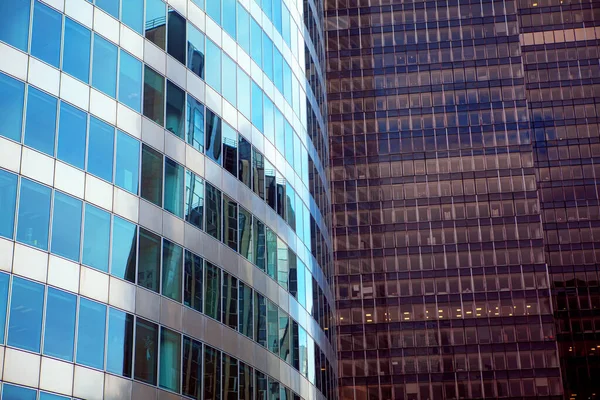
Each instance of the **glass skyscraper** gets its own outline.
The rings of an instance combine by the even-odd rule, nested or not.
[[[0,387],[2,399],[139,399],[288,400],[337,399],[337,362],[334,320],[333,276],[324,67],[323,5],[317,0],[0,0]]]
[[[597,2],[585,0],[427,1],[375,0],[326,0],[325,10],[330,142],[340,384],[340,398],[353,400],[490,398],[596,399],[600,394],[600,295],[598,274],[600,259],[599,157],[600,77],[600,8]]]

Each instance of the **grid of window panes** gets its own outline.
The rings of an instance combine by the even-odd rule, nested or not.
[[[565,397],[596,399],[600,390],[600,383],[597,378],[600,373],[600,296],[598,273],[600,269],[600,211],[598,187],[600,156],[600,67],[597,62],[600,55],[600,7],[595,2],[544,0],[539,1],[517,1],[528,103],[535,144],[544,235],[552,289]]]
[[[331,165],[340,385],[340,397],[350,399],[429,399],[529,397],[562,399],[562,389],[551,297],[545,254],[518,23],[516,1],[490,2],[403,2],[372,0],[331,0],[326,2]]]

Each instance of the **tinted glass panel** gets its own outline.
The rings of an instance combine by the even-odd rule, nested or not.
[[[226,400],[238,400],[238,360],[225,354],[224,353],[222,357],[223,361],[223,398]]]
[[[165,196],[164,201],[164,208],[170,212],[183,219],[183,210],[184,202],[183,204],[184,186],[184,168],[180,165],[168,158],[165,158],[165,187],[164,192]]]
[[[194,98],[188,94],[187,99],[187,105],[186,138],[187,142],[200,152],[204,152],[204,106]]]
[[[141,186],[141,197],[161,207],[162,205],[162,193],[163,171],[163,158],[162,154],[143,144],[142,149],[142,159],[141,182],[143,183]]]
[[[280,396],[280,387],[279,383],[269,378],[269,396],[268,400],[281,400],[279,396]]]
[[[141,113],[142,72],[142,63],[137,59],[121,49],[120,53],[119,76],[119,101],[136,111]]]
[[[62,15],[58,12],[38,1],[34,1],[34,13],[32,34],[31,53],[33,56],[57,68],[59,67],[60,57],[60,51],[62,28]]]
[[[40,352],[40,345],[44,296],[44,286],[18,277],[13,277],[10,310],[7,345],[35,352]]]
[[[5,341],[5,333],[6,323],[7,309],[8,299],[9,285],[9,281],[10,275],[2,273],[0,276],[0,344],[4,345]]]
[[[52,227],[52,233],[51,252],[74,261],[79,261],[81,237],[82,207],[82,202],[77,199],[55,191],[54,200],[54,207]]]
[[[162,279],[162,294],[178,302],[181,302],[182,280],[183,248],[166,240],[163,241],[163,256]]]
[[[166,30],[166,4],[159,0],[146,0],[146,7],[145,30],[145,37],[162,49],[165,50]]]
[[[204,198],[204,184],[202,179],[189,171],[186,171],[186,199],[185,220],[200,229],[203,229]]]
[[[64,396],[60,396],[55,394],[44,392],[40,392],[39,400],[69,400],[69,398]]]
[[[112,275],[130,282],[135,282],[136,259],[137,245],[137,226],[122,218],[114,216],[113,223],[113,233],[111,257],[111,273]]]
[[[160,369],[159,386],[175,392],[179,392],[180,386],[181,360],[181,336],[177,333],[165,328],[161,328],[160,349]]]
[[[185,64],[186,50],[186,22],[184,18],[172,9],[169,7],[168,20],[167,52],[177,60],[183,64]]]
[[[133,341],[133,316],[112,308],[109,309],[106,369],[108,372],[127,377],[131,377]]]
[[[164,77],[159,74],[147,66],[145,66],[144,73],[144,89],[143,112],[144,115],[158,124],[162,126],[164,125]]]
[[[54,157],[54,152],[57,112],[57,99],[37,89],[30,87],[28,91],[27,108],[27,112],[24,143],[29,146],[49,155]]]
[[[233,105],[236,105],[237,99],[236,95],[237,91],[237,81],[236,77],[237,67],[235,63],[232,59],[225,55],[223,55],[223,67],[222,65],[223,72],[222,93],[224,98],[228,101]]]
[[[221,314],[221,270],[212,264],[207,262],[205,266],[205,286],[204,290],[205,296],[205,314],[210,317],[220,321]]]
[[[253,400],[254,390],[254,378],[253,369],[249,366],[241,362],[240,361],[239,374],[239,400]]]
[[[3,2],[0,3],[0,13],[4,22],[0,26],[0,40],[5,42],[23,51],[27,51],[28,44],[29,28],[31,2],[28,0],[15,0],[17,1]]]
[[[279,336],[278,341],[280,345],[280,357],[287,362],[291,364],[290,343],[290,328],[291,328],[289,324],[290,320],[288,316],[284,313],[280,311],[279,322]]]
[[[69,18],[65,18],[65,27],[63,47],[63,56],[62,63],[63,71],[88,84],[89,80],[91,39],[91,34],[90,30]]]
[[[20,189],[17,234],[17,241],[45,250],[48,248],[48,235],[50,215],[50,203],[51,189],[23,178]]]
[[[4,384],[2,390],[2,399],[11,400],[36,400],[37,394],[36,390],[8,384]]]
[[[92,72],[92,86],[104,93],[116,99],[117,62],[118,54],[117,47],[97,34],[94,34],[94,46]]]
[[[185,92],[169,81],[167,81],[167,91],[166,114],[166,118],[165,125],[166,129],[170,131],[177,136],[184,139],[184,129],[185,97],[186,99]]]
[[[157,374],[157,360],[158,338],[158,329],[157,325],[137,317],[136,322],[135,345],[134,379],[156,386]]]
[[[144,0],[127,0],[122,2],[121,17],[121,21],[140,34],[143,34],[144,14]]]
[[[82,257],[82,262],[89,266],[108,273],[110,231],[110,214],[100,209],[89,204],[86,204],[85,209],[84,236],[84,241]]]
[[[209,0],[206,5],[206,11],[209,16],[219,25],[221,25],[221,0]]]
[[[225,273],[223,275],[223,295],[222,300],[223,318],[222,322],[237,331],[238,325],[238,280],[229,274]]]
[[[161,238],[158,236],[140,227],[139,250],[139,256],[138,275],[137,279],[138,285],[142,286],[153,291],[158,292],[159,289],[161,249]]]
[[[85,169],[85,154],[87,131],[87,113],[84,112],[62,101],[60,107],[57,158],[80,169]]]
[[[267,263],[267,274],[272,278],[276,280],[277,278],[277,235],[270,229],[266,227],[266,241]]]
[[[252,262],[255,262],[254,257],[254,247],[252,243],[252,216],[250,213],[240,206],[239,209],[238,219],[239,235],[239,250],[240,254]]]
[[[267,345],[267,305],[266,300],[263,296],[256,292],[254,292],[254,326],[255,332],[254,337],[257,343],[264,347],[268,346]]]
[[[118,0],[95,0],[96,5],[103,10],[114,17],[115,19],[119,19],[119,5],[120,1]],[[129,0],[124,0],[125,3]]]
[[[205,78],[206,82],[214,89],[221,94],[221,49],[214,43],[210,40],[206,40],[206,76]],[[209,3],[213,3],[213,0]]]
[[[255,371],[256,382],[255,386],[256,390],[256,400],[267,400],[268,398],[268,389],[267,391],[268,383],[267,376],[259,371]]]
[[[237,251],[238,229],[237,207],[237,203],[233,201],[226,196],[225,195],[223,199],[224,215],[224,227],[224,234],[223,241],[231,248],[235,251]]]
[[[221,240],[221,192],[209,184],[206,184],[206,232],[218,240]]]
[[[203,370],[204,374],[203,385],[203,400],[221,400],[221,352],[208,346],[204,346],[204,366]]]
[[[43,353],[49,356],[59,358],[68,361],[73,361],[74,344],[77,303],[77,296],[49,287],[47,297],[45,322],[44,337],[44,348]]]
[[[241,3],[238,3],[237,8],[237,27],[239,34],[237,40],[239,45],[249,54],[251,53],[250,46],[250,17],[248,11],[243,7]]]
[[[6,237],[12,239],[14,235],[15,209],[16,209],[17,181],[17,176],[0,169],[0,236]]]
[[[252,152],[252,187],[254,191],[261,199],[265,200],[265,169],[264,158],[262,154],[257,151],[253,147]]]
[[[251,119],[251,107],[252,101],[250,93],[251,89],[250,81],[250,77],[246,74],[239,68],[237,70],[237,108],[247,119]]]
[[[275,354],[279,354],[279,350],[278,317],[278,309],[277,305],[267,299],[267,324],[268,346],[269,350]]]
[[[115,131],[112,126],[94,117],[90,117],[90,121],[88,145],[87,170],[90,173],[111,183],[113,179],[114,138]]]
[[[198,311],[202,312],[203,275],[203,259],[200,257],[186,250],[185,255],[185,265],[184,288],[184,304]]]
[[[223,21],[222,26],[227,33],[233,38],[236,39],[236,12],[237,0],[222,0],[223,17]]]
[[[238,135],[236,131],[231,127],[227,124],[223,124],[223,165],[225,169],[233,175],[237,177],[237,173],[238,141]]]
[[[240,281],[239,284],[239,326],[238,328],[241,333],[252,339],[253,337],[253,318],[252,289]]]
[[[265,175],[265,199],[270,207],[274,210],[276,210],[276,172],[273,166],[269,162],[265,161],[265,169],[264,167]]]
[[[81,297],[79,307],[78,331],[77,342],[77,353],[76,362],[94,368],[103,369],[104,365],[104,352],[105,340],[106,318],[106,306]]]
[[[288,249],[284,241],[278,237],[277,240],[277,279],[279,284],[287,291],[288,289],[288,277],[289,273],[288,258]]]
[[[205,50],[205,36],[188,21],[187,28],[188,39],[187,52],[187,67],[199,77],[204,78]]]
[[[259,131],[263,132],[263,92],[257,84],[252,81],[252,88],[251,92],[252,98],[252,115],[251,122]]]
[[[24,96],[24,90],[25,86],[22,82],[12,78],[4,74],[0,73],[0,92],[5,95],[0,96],[0,109],[4,110],[0,122],[0,135],[11,139],[17,141],[21,140],[23,114]],[[1,28],[0,29],[1,36]]]
[[[253,222],[253,235],[252,237],[254,249],[254,253],[256,258],[255,263],[260,270],[265,271],[266,263],[266,245],[265,226],[261,221],[254,217]]]
[[[183,394],[193,398],[200,399],[202,394],[201,392],[202,378],[202,344],[199,342],[184,336],[183,353]]]
[[[117,135],[116,165],[115,167],[115,184],[123,189],[128,191],[134,194],[138,194],[139,174],[140,142],[128,135],[118,130]]]
[[[288,280],[289,282],[288,286],[290,294],[295,297],[297,293],[297,275],[296,260],[296,256],[291,249],[288,249],[288,258],[289,276]]]
[[[251,164],[252,146],[244,137],[240,135],[239,138],[238,154],[239,152],[238,161],[238,179],[245,183],[249,187],[251,187]]]
[[[262,39],[263,33],[261,27],[252,17],[251,22],[251,55],[252,59],[256,62],[259,67],[262,67]]]
[[[210,110],[206,108],[206,154],[212,159],[219,164],[221,163],[221,154],[222,148],[221,144],[222,140],[222,123],[221,119],[217,116]]]

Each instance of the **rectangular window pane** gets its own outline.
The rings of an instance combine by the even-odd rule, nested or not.
[[[251,54],[250,45],[250,17],[248,11],[243,7],[241,3],[237,3],[237,27],[239,34],[237,38],[238,44],[245,50],[247,54]]]
[[[277,278],[279,285],[283,287],[287,292],[288,288],[289,269],[288,260],[288,248],[284,241],[277,236]]]
[[[295,231],[296,229],[296,214],[295,210],[296,196],[295,192],[289,182],[286,182],[286,192],[285,190],[286,196],[286,219],[291,228]]]
[[[206,83],[219,93],[221,93],[221,49],[214,43],[210,40],[206,40],[206,78],[205,76]],[[210,4],[211,3],[219,1],[220,0],[211,0]]]
[[[297,275],[297,299],[300,304],[304,307],[306,307],[306,294],[305,271],[305,267],[303,263],[298,258],[297,261],[298,264],[296,269]]]
[[[145,36],[149,40],[165,51],[166,31],[166,5],[160,0],[146,0]]]
[[[44,250],[48,250],[48,236],[50,217],[50,213],[51,189],[47,187],[22,178],[20,190],[18,213],[17,240],[21,242]]]
[[[206,154],[214,161],[219,164],[221,163],[222,147],[221,145],[222,141],[222,122],[220,118],[210,110],[206,108]]]
[[[140,227],[139,250],[139,260],[137,280],[137,284],[153,291],[158,292],[160,275],[159,276],[161,255],[161,238],[158,236]]]
[[[161,387],[178,393],[180,389],[181,357],[181,335],[166,328],[161,328],[160,347],[160,369],[159,386]]]
[[[158,337],[158,328],[156,324],[144,320],[140,318],[136,318],[135,349],[134,372],[134,379],[156,386],[157,376],[157,359]]]
[[[263,32],[263,71],[272,82],[273,80],[273,43],[265,32]]]
[[[238,360],[223,353],[223,396],[224,400],[238,400]]]
[[[223,200],[224,212],[224,241],[229,247],[235,251],[238,249],[237,243],[238,237],[238,228],[237,203],[233,201],[226,196],[224,196]]]
[[[170,81],[167,81],[167,91],[166,114],[165,128],[182,139],[184,139],[184,124],[185,102],[185,92]]]
[[[268,383],[267,376],[259,371],[257,370],[255,371],[256,383],[255,387],[256,389],[256,395],[255,399],[258,400],[267,400],[268,390],[267,391]]]
[[[265,173],[265,199],[268,205],[274,210],[276,210],[276,173],[275,169],[269,162],[265,160],[264,175]]]
[[[162,280],[162,294],[178,302],[181,302],[182,293],[182,280],[183,248],[165,239],[163,242],[163,257]]]
[[[261,199],[265,200],[265,170],[264,159],[263,155],[259,152],[253,147],[252,152],[252,186],[253,190]]]
[[[51,252],[77,262],[79,262],[81,237],[82,207],[82,202],[77,199],[59,192],[55,192],[54,197],[54,204],[52,230]]]
[[[91,301],[84,298],[80,298],[79,310],[76,363],[99,369],[103,369],[104,365],[104,352],[105,340],[106,318],[106,306],[102,304]]]
[[[282,155],[286,155],[285,136],[285,126],[287,122],[282,114],[277,107],[273,107],[274,113],[274,143],[277,149]],[[291,160],[286,159],[289,163]],[[292,147],[291,144],[290,142],[290,147]],[[264,129],[267,130],[267,128]]]
[[[237,81],[236,77],[237,67],[234,61],[226,55],[224,54],[222,59],[223,63],[222,70],[223,70],[222,79],[223,79],[222,86],[222,91],[223,97],[233,105],[236,105],[237,101]]]
[[[59,67],[61,38],[62,30],[62,14],[36,0],[34,3],[34,13],[32,33],[32,39],[30,53],[35,57],[57,68]]]
[[[221,269],[206,261],[205,268],[205,285],[204,289],[205,299],[204,303],[205,305],[205,314],[210,317],[220,321],[221,314]]]
[[[307,334],[304,329],[300,327],[299,330],[299,344],[298,346],[300,350],[300,360],[301,372],[303,376],[308,377],[308,353]]]
[[[144,16],[144,0],[126,0],[122,2],[121,17],[122,22],[124,23],[141,35],[143,34]]]
[[[204,183],[202,179],[189,171],[186,171],[186,197],[185,220],[200,229],[203,229],[204,196]]]
[[[113,181],[114,135],[116,130],[110,125],[94,117],[90,117],[90,121],[88,145],[87,166],[87,171],[96,176],[109,182]]]
[[[253,400],[254,390],[254,375],[253,370],[250,366],[240,362],[239,373],[239,400]]]
[[[69,18],[65,18],[65,28],[63,44],[62,66],[63,71],[80,80],[85,83],[89,82],[90,59],[91,51],[91,34],[90,30]]]
[[[204,391],[202,399],[207,400],[221,400],[221,352],[209,346],[204,345],[204,369],[203,387]]]
[[[43,354],[72,362],[74,349],[77,302],[77,296],[71,294],[66,292],[49,287],[47,297],[44,336],[44,347]]]
[[[118,54],[117,47],[97,34],[95,34],[94,37],[93,60],[92,69],[92,86],[102,92],[111,97],[116,98],[117,70],[117,62]]]
[[[266,242],[267,264],[267,269],[266,271],[269,276],[277,281],[277,235],[270,229],[266,227]]]
[[[273,80],[276,87],[282,95],[284,91],[283,86],[283,57],[280,51],[274,46],[273,64],[274,62],[274,73]]]
[[[5,341],[5,334],[6,322],[8,299],[9,285],[10,275],[2,273],[0,273],[0,344],[4,345]]]
[[[87,113],[64,102],[60,102],[60,111],[58,135],[58,141],[57,158],[80,169],[85,169],[85,153],[87,134]]]
[[[206,232],[217,240],[221,240],[221,192],[206,182]]]
[[[258,66],[262,68],[262,40],[263,32],[259,24],[252,18],[250,21],[251,25],[251,56]]]
[[[187,105],[186,138],[187,142],[200,152],[204,152],[204,106],[189,94],[187,97]]]
[[[188,22],[187,27],[188,42],[187,49],[187,67],[193,72],[201,78],[204,79],[205,53],[205,35],[192,25],[192,24]]]
[[[260,270],[265,271],[266,263],[266,244],[265,227],[263,223],[259,220],[257,218],[253,218],[253,235],[252,237],[253,241],[254,253],[256,258],[255,263]]]
[[[24,144],[49,155],[54,156],[55,137],[57,116],[57,99],[37,89],[30,87],[28,91],[27,110]]]
[[[223,278],[223,292],[222,303],[223,316],[222,320],[224,324],[237,331],[238,325],[238,280],[229,274],[224,273]]]
[[[290,346],[291,352],[292,365],[296,370],[300,371],[299,356],[299,342],[298,338],[299,334],[299,327],[298,323],[290,319],[292,329],[290,338],[291,340]]]
[[[82,259],[83,263],[91,267],[108,273],[110,231],[110,214],[100,209],[89,204],[86,204],[85,209],[84,236],[84,241]]]
[[[244,73],[242,69],[238,67],[237,70],[237,108],[247,119],[251,119],[251,99],[250,90],[251,92],[250,77]]]
[[[184,287],[184,304],[202,313],[203,276],[203,259],[200,257],[186,250],[185,255],[185,264]]]
[[[289,274],[288,282],[289,280],[288,290],[292,296],[296,297],[297,293],[297,273],[296,260],[296,256],[291,249],[288,249],[288,260]]]
[[[223,165],[225,169],[233,175],[237,177],[238,161],[238,134],[232,127],[227,124],[223,124]]]
[[[183,218],[183,214],[184,176],[184,168],[173,160],[166,158],[165,161],[165,171],[164,208],[178,217]]]
[[[221,25],[221,0],[209,0],[206,5],[206,11],[209,16],[219,25]]]
[[[132,373],[133,333],[133,315],[125,313],[111,307],[109,310],[107,346],[106,370],[111,373],[130,378]]]
[[[266,319],[267,313],[267,308],[266,301],[265,297],[258,293],[259,292],[254,292],[254,328],[255,332],[254,337],[257,343],[264,347],[268,346],[267,345],[267,323]]]
[[[96,5],[100,8],[105,11],[116,19],[119,19],[119,0],[95,0]],[[124,0],[125,3],[129,0]]]
[[[142,145],[142,158],[141,181],[144,185],[141,185],[141,197],[151,202],[160,207],[162,207],[162,193],[163,171],[163,158],[162,154],[145,145]]]
[[[134,194],[138,194],[139,179],[140,145],[139,141],[121,131],[117,131],[117,147],[116,154],[115,177],[115,185]]]
[[[11,385],[4,383],[2,390],[2,399],[29,400],[36,400],[37,394],[36,390],[18,386]]]
[[[280,387],[279,382],[276,381],[270,378],[269,379],[269,400],[282,400],[279,398],[280,392]]]
[[[135,275],[137,255],[137,225],[114,215],[113,224],[113,233],[111,257],[111,275],[128,281],[134,283],[135,281]]]
[[[239,143],[238,150],[239,154],[238,159],[238,179],[244,183],[250,188],[251,186],[251,164],[252,146],[243,136],[239,135]]]
[[[170,7],[169,6],[168,15],[167,53],[183,64],[185,64],[186,50],[186,39],[185,35],[186,31],[186,20],[179,14]]]
[[[199,342],[184,336],[183,353],[183,386],[182,391],[184,395],[197,399],[201,399],[202,371],[202,344]]]
[[[8,329],[8,345],[38,353],[40,352],[40,347],[44,298],[44,286],[18,277],[13,277],[11,297],[9,326]]]
[[[239,209],[238,223],[239,231],[239,253],[250,261],[254,263],[254,247],[252,241],[252,216],[250,213],[240,206]]]
[[[277,212],[285,221],[286,215],[286,204],[285,202],[286,198],[285,191],[286,187],[286,183],[285,179],[280,175],[282,174],[277,174],[276,181],[276,188]]]
[[[240,281],[239,284],[239,332],[245,335],[251,339],[253,339],[253,318],[252,289]]]
[[[290,343],[290,320],[288,316],[284,313],[280,311],[279,322],[279,337],[278,341],[280,345],[280,357],[287,362],[291,364]]]
[[[142,73],[142,63],[137,59],[121,49],[120,53],[119,76],[119,95],[118,100],[122,103],[128,106],[137,112],[141,112]]]
[[[21,141],[23,113],[24,101],[24,93],[25,87],[24,83],[8,76],[4,74],[0,73],[0,92],[4,94],[0,98],[0,107],[3,111],[2,118],[0,118],[0,135],[19,142]],[[0,26],[0,36],[2,29]]]
[[[236,39],[236,10],[237,0],[222,0],[223,19],[223,23],[222,25],[224,29],[232,38]]]
[[[16,207],[17,185],[17,175],[1,170],[0,171],[0,236],[6,237],[13,240],[14,232],[15,213]]]
[[[275,354],[279,354],[279,344],[278,323],[279,325],[278,316],[278,312],[279,310],[276,304],[268,300],[267,301],[267,324],[268,346],[269,350]]]
[[[252,104],[251,121],[254,126],[261,132],[263,132],[263,93],[259,86],[252,80],[252,90],[251,88]]]
[[[2,15],[3,22],[0,26],[0,40],[23,51],[27,51],[28,44],[29,30],[30,12],[31,2],[28,0],[15,0],[17,1],[3,2],[0,3],[0,15]]]
[[[161,126],[164,126],[164,94],[165,88],[164,77],[147,66],[145,64],[144,74],[143,115],[152,120]],[[159,2],[161,0],[155,0]]]

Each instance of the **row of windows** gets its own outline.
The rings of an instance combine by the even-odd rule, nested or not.
[[[38,396],[38,392],[34,389],[30,389],[23,387],[4,383],[2,386],[2,399],[13,400],[70,400],[70,398],[63,396],[57,395],[52,393],[40,391]]]
[[[183,248],[144,229],[123,219],[75,198],[49,188],[26,179],[21,180],[17,206],[17,176],[0,170],[2,213],[0,220],[0,235],[10,238],[14,238],[15,211],[18,207],[15,240],[42,249],[102,271],[160,293],[181,303],[184,284],[187,280],[183,273],[184,257]],[[300,302],[314,317],[331,340],[331,335],[328,328],[331,317],[330,308],[323,293],[307,268],[275,233],[243,208],[238,209],[237,203],[230,200],[210,184],[206,184],[206,209],[204,202],[204,182],[188,171],[186,175],[187,193],[185,208],[186,220],[202,229],[206,213],[206,232],[238,251],[264,271]],[[173,200],[174,196],[166,197],[165,208],[174,212],[184,209],[183,196],[183,169],[177,174],[171,174],[168,159],[165,170],[166,186],[173,189],[180,184],[180,204]],[[214,318],[221,320],[221,316],[208,314]],[[148,186],[152,189],[150,179],[146,179]],[[175,183],[173,176],[180,178]]]
[[[547,63],[553,63],[566,60],[575,60],[598,59],[599,47],[591,45],[593,46],[561,48],[556,49],[550,48],[534,50],[528,50],[523,52],[523,56],[524,64]]]
[[[2,343],[4,343],[4,325],[8,324],[6,341],[7,345],[131,378],[194,398],[214,399],[229,398],[238,391],[243,399],[266,399],[269,392],[269,399],[285,400],[292,399],[290,390],[264,374],[213,348],[179,333],[119,310],[73,294],[13,276],[9,294],[9,275],[0,274],[0,295],[3,306],[1,325]],[[25,397],[7,397],[3,392],[3,399],[36,399],[34,390],[20,389]],[[7,301],[10,305],[7,322]],[[295,393],[293,399],[300,399]]]

